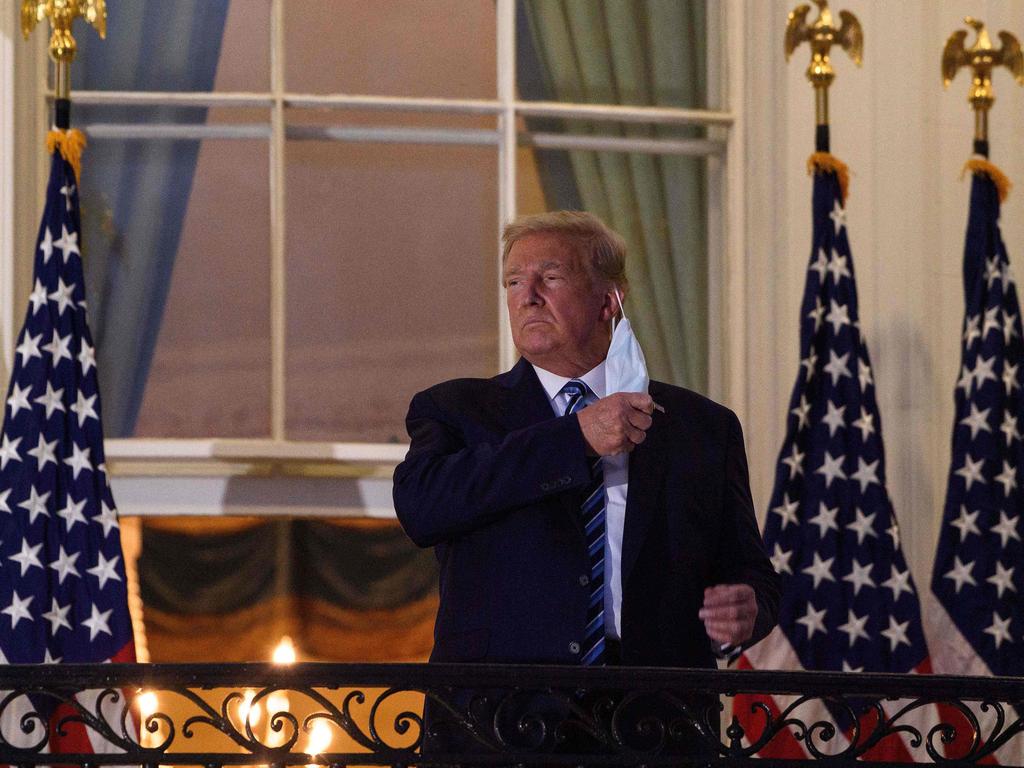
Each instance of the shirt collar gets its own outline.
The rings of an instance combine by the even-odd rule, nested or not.
[[[548,396],[549,400],[554,400],[558,396],[565,384],[574,378],[583,381],[599,399],[604,397],[606,392],[605,369],[605,361],[603,361],[582,376],[572,377],[564,377],[532,364],[540,382]]]

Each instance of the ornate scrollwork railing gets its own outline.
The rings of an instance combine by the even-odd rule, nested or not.
[[[1002,764],[1024,765],[1024,679],[627,668],[588,669],[544,666],[424,665],[236,664],[232,665],[85,665],[0,667],[0,763],[19,766],[62,765],[222,766],[355,765],[624,765],[739,764],[765,753],[777,764],[797,765],[822,760],[838,766],[869,759],[966,765],[998,759]]]

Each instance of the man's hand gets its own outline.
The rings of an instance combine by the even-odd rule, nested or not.
[[[589,448],[599,456],[609,456],[631,451],[645,439],[647,430],[652,422],[651,414],[655,407],[652,399],[647,393],[617,393],[601,399],[577,413],[581,430]]]
[[[752,635],[758,610],[754,589],[749,584],[725,584],[707,588],[704,592],[704,603],[698,615],[704,622],[708,636],[716,642],[738,645],[749,639]]]

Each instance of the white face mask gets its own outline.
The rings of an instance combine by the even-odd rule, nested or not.
[[[643,352],[633,332],[629,321],[625,316],[620,295],[616,287],[615,293],[623,318],[618,324],[613,326],[612,338],[606,359],[606,387],[608,395],[620,392],[648,392],[649,377]]]

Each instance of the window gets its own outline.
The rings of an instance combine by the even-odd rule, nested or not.
[[[632,0],[594,4],[542,0],[390,0],[387,6],[347,0],[143,0],[111,9],[106,42],[82,26],[73,74],[74,123],[90,135],[83,178],[84,247],[93,331],[98,343],[107,438],[234,438],[285,446],[304,441],[363,444],[362,456],[393,457],[384,444],[405,442],[403,415],[412,392],[448,377],[493,375],[516,359],[504,323],[499,271],[501,224],[514,215],[560,207],[584,207],[606,218],[629,241],[632,294],[626,304],[656,377],[715,394],[723,389],[722,272],[730,250],[725,158],[735,152],[734,117],[725,107],[726,21],[739,14],[736,6],[705,0]]]

